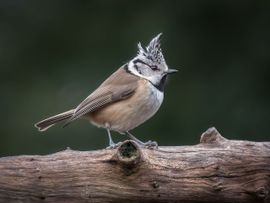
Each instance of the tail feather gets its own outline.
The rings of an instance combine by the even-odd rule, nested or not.
[[[68,119],[73,116],[74,109],[67,111],[56,115],[45,119],[35,124],[35,127],[38,128],[39,131],[44,131],[56,124],[62,121],[64,121]]]

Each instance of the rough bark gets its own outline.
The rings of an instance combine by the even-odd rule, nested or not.
[[[0,202],[108,202],[180,202],[185,203],[198,202],[234,202],[245,203],[270,202],[270,142],[231,141],[226,139],[219,134],[215,128],[211,128],[201,135],[200,144],[193,146],[158,147],[158,149],[150,149],[142,148],[132,141],[126,141],[116,149],[106,149],[95,151],[74,151],[69,149],[54,154],[43,156],[17,156],[0,158]]]

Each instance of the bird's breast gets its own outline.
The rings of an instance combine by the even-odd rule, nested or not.
[[[149,82],[147,80],[141,79],[139,82],[138,87],[133,95],[127,99],[116,102],[109,105],[97,111],[93,112],[89,115],[91,122],[96,125],[105,128],[109,126],[111,129],[120,132],[125,132],[134,128],[141,124],[153,116],[157,111],[161,105],[163,101],[164,96],[163,92],[162,92],[157,89]]]

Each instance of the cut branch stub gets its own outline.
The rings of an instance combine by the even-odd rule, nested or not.
[[[125,173],[129,175],[134,172],[135,172],[139,165],[142,160],[142,153],[140,148],[137,143],[131,140],[126,140],[128,141],[124,141],[118,148],[116,153],[113,157],[112,159],[118,163],[124,171]]]
[[[270,202],[269,193],[269,189],[263,186],[261,187],[259,187],[256,191],[256,196],[260,199],[266,200],[264,201],[266,202]]]
[[[219,144],[217,145],[223,144],[228,140],[222,136],[217,130],[215,127],[212,127],[210,128],[202,134],[200,139],[200,143],[215,144]]]

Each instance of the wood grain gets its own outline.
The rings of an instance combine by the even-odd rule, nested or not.
[[[142,148],[132,141],[126,141],[116,149],[106,149],[94,151],[74,151],[69,149],[54,154],[42,156],[17,156],[0,158],[0,202],[89,202],[93,203],[100,202],[172,202],[191,203],[226,202],[251,203],[270,202],[270,142],[230,141],[221,136],[215,128],[211,128],[201,135],[200,144],[193,146],[186,146],[160,147],[153,149]]]

